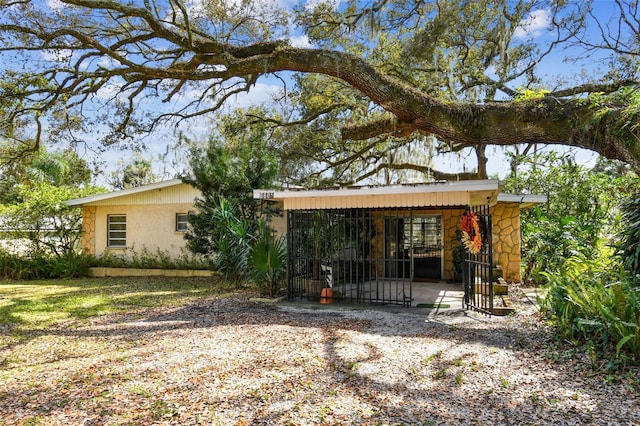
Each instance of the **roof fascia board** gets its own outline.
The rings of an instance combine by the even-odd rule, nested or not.
[[[297,190],[259,189],[254,190],[254,198],[259,199],[270,199],[279,200],[295,198],[308,198],[368,195],[372,196],[377,195],[402,194],[422,193],[453,192],[469,192],[493,190],[497,190],[502,187],[502,183],[497,180],[474,180],[472,181],[462,181],[408,185],[380,186],[361,187],[353,188],[346,187],[333,189]]]
[[[111,199],[127,196],[144,192],[156,190],[165,188],[183,183],[181,179],[173,179],[154,183],[133,188],[116,191],[82,198],[74,199],[66,201],[67,206],[80,206],[91,203]]]
[[[497,198],[497,202],[504,202],[517,203],[525,207],[529,207],[534,205],[546,203],[548,201],[548,197],[546,195],[530,194],[508,194],[500,193]]]

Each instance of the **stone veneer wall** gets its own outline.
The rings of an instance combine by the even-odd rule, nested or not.
[[[85,254],[96,255],[96,215],[97,207],[93,206],[85,206],[82,210],[82,241],[81,239],[82,252]]]
[[[453,250],[459,243],[456,233],[457,230],[461,230],[461,218],[464,212],[464,209],[457,210],[443,210],[437,213],[442,213],[443,239],[443,251],[444,273],[443,280],[453,280],[457,277],[454,277],[454,267]],[[457,280],[461,280],[460,276]]]
[[[491,209],[493,229],[492,236],[493,240],[494,264],[499,264],[503,270],[503,276],[506,281],[513,282],[517,282],[521,280],[520,270],[521,266],[521,238],[520,215],[520,208],[518,203],[498,203]]]

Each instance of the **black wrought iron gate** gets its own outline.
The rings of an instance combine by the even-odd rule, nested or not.
[[[466,247],[464,251],[463,277],[464,291],[464,299],[463,304],[466,309],[472,309],[489,315],[493,314],[493,290],[492,223],[489,205],[471,206],[465,213],[467,220],[467,229],[471,229],[471,235],[468,243],[470,247]],[[480,243],[474,239],[480,237]]]
[[[442,222],[440,216],[426,213],[415,214],[411,208],[392,208],[366,209],[292,210],[288,211],[288,283],[287,292],[289,299],[304,299],[322,302],[322,291],[330,287],[334,302],[409,305],[413,302],[413,278],[441,277],[442,262],[441,247]]]

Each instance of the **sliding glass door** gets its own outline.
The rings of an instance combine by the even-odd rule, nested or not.
[[[411,215],[404,217],[385,217],[385,277],[392,278],[411,278],[417,280],[440,280],[442,276],[442,215]]]

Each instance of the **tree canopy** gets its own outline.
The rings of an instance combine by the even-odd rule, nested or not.
[[[23,196],[25,187],[31,187],[27,190],[32,190],[43,183],[57,187],[87,187],[91,182],[93,172],[88,166],[86,161],[78,156],[74,150],[70,149],[48,152],[45,146],[41,146],[37,152],[33,152],[29,155],[4,164],[0,164],[0,204],[19,204],[25,201]],[[6,146],[0,145],[0,157],[3,150]]]
[[[157,179],[153,172],[151,161],[147,159],[139,152],[135,152],[133,156],[127,161],[120,161],[116,170],[112,171],[110,184],[116,189],[127,189],[136,187],[155,182]]]
[[[169,123],[179,123],[218,111],[236,95],[250,90],[262,78],[279,78],[283,85],[280,99],[286,107],[277,115],[256,117],[264,122],[291,129],[283,148],[303,159],[310,154],[347,181],[356,181],[384,170],[409,169],[438,178],[448,178],[431,161],[416,162],[411,152],[458,152],[470,148],[476,150],[478,169],[467,177],[486,175],[486,147],[525,144],[560,144],[584,148],[640,168],[640,60],[640,9],[636,0],[617,0],[604,5],[589,1],[501,0],[458,1],[382,0],[328,2],[306,1],[291,7],[288,2],[215,0],[209,1],[153,0],[5,0],[1,3],[0,36],[4,73],[0,88],[3,137],[32,150],[45,130],[62,139],[97,133],[105,144],[130,141]],[[577,66],[574,80],[545,79],[542,63],[561,61],[564,54]]]

